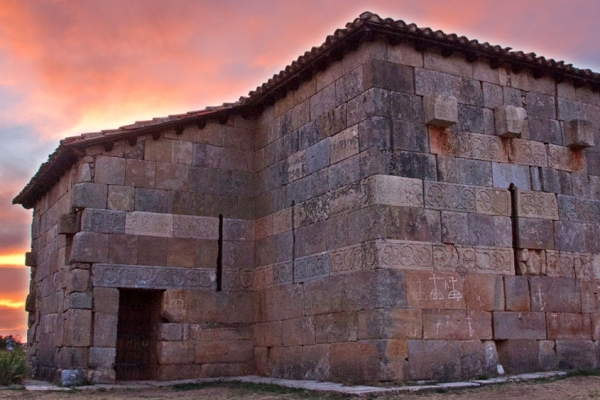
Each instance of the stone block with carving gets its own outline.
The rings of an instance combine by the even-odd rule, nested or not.
[[[574,120],[565,121],[563,126],[564,130],[564,138],[566,146],[573,149],[581,149],[595,146],[594,145],[594,138],[595,128],[591,121],[580,119],[572,119]]]
[[[457,100],[454,96],[434,95],[425,95],[423,101],[423,105],[425,116],[425,120],[426,124],[444,128],[454,125],[458,122],[458,105]]]
[[[423,310],[423,338],[428,340],[435,339],[467,340],[484,339],[492,339],[492,312],[465,310]]]
[[[497,136],[512,138],[521,136],[527,114],[524,108],[508,105],[498,107],[494,111],[495,127]]]

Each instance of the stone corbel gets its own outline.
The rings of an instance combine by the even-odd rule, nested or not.
[[[425,119],[426,124],[442,128],[446,128],[455,124],[458,122],[458,103],[456,98],[452,96],[436,95],[426,95],[423,100]]]
[[[581,119],[572,119],[564,122],[563,127],[564,137],[566,146],[572,149],[582,149],[594,146],[594,132],[595,128],[590,121]]]
[[[527,115],[526,109],[509,105],[505,105],[496,108],[494,111],[495,127],[496,135],[501,137],[510,138],[520,137],[524,126]]]

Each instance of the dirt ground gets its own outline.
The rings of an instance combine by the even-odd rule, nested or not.
[[[0,390],[0,399],[71,400],[159,399],[165,398],[183,400],[220,400],[240,398],[258,400],[264,400],[285,399],[289,400],[304,399],[324,399],[331,400],[348,398],[347,396],[328,394],[319,394],[312,392],[282,388],[268,385],[256,385],[240,383],[221,383],[223,384],[186,385],[153,389],[131,390],[113,390],[46,392],[38,392],[13,389]],[[600,399],[600,376],[589,376],[587,377],[574,377],[487,386],[473,389],[461,390],[453,390],[442,393],[430,391],[426,392],[394,395],[380,395],[377,399],[429,399],[436,400],[465,399],[483,399],[488,400],[511,399],[549,399],[553,400],[568,399]]]

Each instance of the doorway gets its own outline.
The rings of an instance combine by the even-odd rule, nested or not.
[[[119,289],[119,306],[117,332],[117,342],[115,366],[116,380],[150,380],[156,378],[157,365],[156,344],[157,329],[160,321],[159,317],[163,291],[151,290],[141,290]]]

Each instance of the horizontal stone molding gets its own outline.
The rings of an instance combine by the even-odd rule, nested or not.
[[[430,136],[430,147],[433,154],[447,155],[488,161],[505,162],[509,162],[508,153],[501,138],[496,136],[487,135],[464,132],[453,132],[450,130],[444,130],[432,128],[429,130]]]
[[[126,213],[125,220],[125,234],[148,236],[164,237],[187,238],[213,240],[218,239],[219,233],[219,221],[217,217],[194,216],[134,211]]]
[[[546,276],[557,277],[571,278],[575,277],[583,280],[600,279],[600,254],[580,253],[546,250],[545,259]]]
[[[437,245],[433,245],[433,270],[444,271],[471,272],[497,274],[502,274],[513,275],[515,271],[513,249],[511,248],[489,247],[479,246],[475,247],[469,246]]]
[[[294,283],[297,283],[315,280],[329,276],[330,271],[329,260],[329,252],[323,252],[321,253],[295,259],[293,264],[294,278]]]
[[[92,266],[92,284],[96,287],[129,288],[152,289],[188,289],[192,290],[205,289],[214,289],[216,278],[216,271],[212,269],[138,266],[110,264],[96,264]]]
[[[470,212],[495,215],[510,216],[511,212],[510,199],[510,194],[508,190],[454,184],[425,181],[425,208],[453,211]]]
[[[586,161],[585,157],[581,151],[571,149],[567,147],[560,146],[549,144],[549,153],[550,167],[556,169],[571,172],[578,172],[586,169]]]
[[[266,289],[271,287],[289,284],[293,282],[293,270],[292,261],[286,262],[259,267],[254,270],[253,279],[253,290],[259,290]]]
[[[588,223],[600,222],[600,201],[585,200],[578,197],[558,194],[557,196],[559,216],[561,220],[567,220]]]
[[[510,139],[509,154],[509,160],[513,163],[524,165],[543,167],[548,167],[548,155],[545,143],[521,139]]]
[[[545,167],[549,166],[549,157],[545,143],[528,140],[513,138],[511,139],[488,135],[465,132],[453,132],[449,130],[430,129],[430,136],[431,152],[436,154],[489,161],[504,163],[510,163],[523,165]]]
[[[556,195],[552,193],[518,190],[517,192],[516,213],[517,217],[541,218],[546,219],[558,220],[559,216],[558,205]]]

